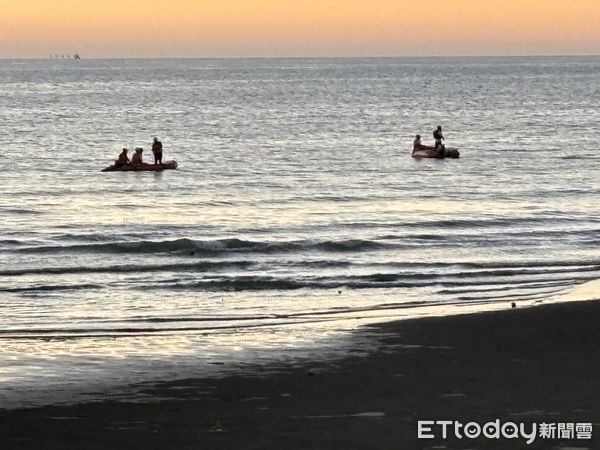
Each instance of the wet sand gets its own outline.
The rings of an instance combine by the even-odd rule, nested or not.
[[[0,449],[9,449],[379,449],[433,449],[600,448],[600,301],[550,305],[471,315],[413,320],[373,326],[355,335],[355,339],[372,339],[374,333],[380,342],[377,350],[367,356],[349,356],[342,360],[318,361],[307,367],[281,366],[258,369],[256,373],[213,379],[198,379],[165,383],[147,390],[155,399],[149,404],[114,400],[70,406],[0,411]],[[523,441],[417,440],[417,420],[452,420],[485,422],[496,419],[517,422],[591,422],[596,424],[592,441],[538,440],[528,447]]]

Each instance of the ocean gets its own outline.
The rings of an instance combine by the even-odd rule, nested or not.
[[[0,207],[0,407],[15,407],[127,394],[130,384],[214,374],[246,367],[268,367],[268,361],[310,362],[317,355],[361,351],[362,342],[352,341],[353,331],[367,323],[431,315],[457,314],[555,301],[575,288],[600,278],[600,159],[597,134],[600,117],[600,57],[507,58],[218,59],[110,60],[0,60],[1,203]],[[146,161],[155,135],[164,143],[164,160],[178,160],[179,170],[160,172],[101,173],[124,148],[143,147]],[[415,160],[409,157],[415,133],[430,145],[435,126],[443,125],[447,145],[461,149],[459,160]]]

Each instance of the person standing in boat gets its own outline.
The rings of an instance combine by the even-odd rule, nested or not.
[[[154,164],[162,164],[162,152],[163,146],[161,140],[160,142],[156,136],[154,140],[152,147],[152,151],[154,155],[154,160],[155,160]]]
[[[434,130],[433,135],[435,142],[435,147],[438,152],[442,155],[443,155],[445,148],[445,147],[442,141],[445,140],[445,139],[442,132],[442,126],[440,125]]]

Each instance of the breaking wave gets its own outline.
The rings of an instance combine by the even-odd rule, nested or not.
[[[59,252],[82,253],[128,253],[137,254],[182,253],[211,255],[226,253],[282,253],[298,251],[352,252],[368,250],[375,250],[385,246],[377,241],[366,240],[286,241],[261,242],[244,240],[234,238],[209,241],[204,241],[188,239],[181,239],[166,241],[113,242],[109,243],[27,247],[16,250],[20,253],[55,253]]]

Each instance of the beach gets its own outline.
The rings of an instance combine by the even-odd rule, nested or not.
[[[483,423],[496,420],[519,423],[592,423],[597,429],[600,421],[600,394],[599,389],[600,357],[596,347],[600,337],[600,301],[587,301],[544,305],[475,314],[407,320],[369,326],[354,333],[350,339],[357,343],[363,340],[374,340],[378,347],[368,355],[348,356],[338,359],[318,359],[301,365],[277,364],[256,367],[243,373],[217,378],[175,380],[143,388],[144,396],[123,401],[107,399],[103,401],[0,412],[0,448],[5,449],[167,449],[307,449],[378,449],[597,448],[597,435],[590,440],[537,440],[528,446],[524,440],[448,439],[417,440],[418,420],[452,420]]]

